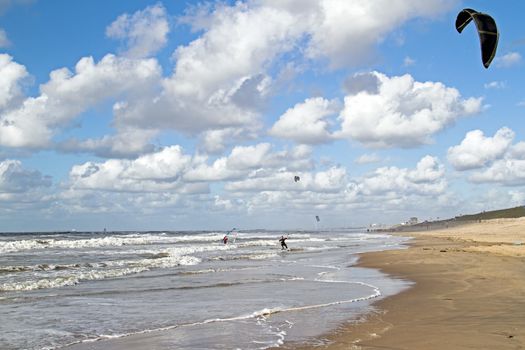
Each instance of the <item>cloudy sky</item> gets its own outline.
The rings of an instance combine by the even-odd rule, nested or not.
[[[67,230],[163,230],[250,228],[315,228],[315,214],[321,217],[320,228],[403,222],[410,216],[432,219],[525,204],[525,31],[522,24],[524,1],[452,0],[343,0],[145,1],[0,0],[0,231]],[[459,35],[453,27],[457,13],[466,6],[491,14],[497,21],[501,36],[496,57],[488,70],[482,66],[478,38],[473,23]]]

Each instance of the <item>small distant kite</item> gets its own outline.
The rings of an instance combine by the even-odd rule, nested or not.
[[[300,177],[298,176],[294,176],[294,181],[296,182],[300,181]]]
[[[315,217],[317,222],[320,222],[320,220],[319,216],[315,215],[317,216]]]
[[[496,24],[493,18],[487,14],[476,11],[472,9],[466,8],[461,11],[457,16],[455,25],[458,32],[461,33],[466,26],[473,20],[475,22],[479,37],[481,47],[482,61],[485,68],[487,69],[495,56],[498,42],[499,35]]]

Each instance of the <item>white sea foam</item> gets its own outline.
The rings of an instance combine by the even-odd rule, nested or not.
[[[102,238],[80,239],[36,239],[13,241],[0,241],[0,253],[7,253],[39,249],[60,248],[65,249],[92,248],[112,246],[137,245],[143,245],[155,243],[155,238],[151,236],[137,237],[130,237],[108,236]]]
[[[133,255],[146,256],[142,259],[113,260],[93,262],[81,262],[66,264],[46,264],[6,266],[0,266],[0,272],[47,271],[86,268],[103,268],[109,266],[139,266],[162,267],[170,267],[178,265],[193,265],[195,259],[200,260],[190,255],[194,253],[218,249],[211,247],[183,247],[178,248],[151,250],[129,250],[118,252],[111,252],[111,255]],[[100,251],[93,251],[92,255],[100,254]]]
[[[23,291],[39,289],[57,288],[61,287],[74,285],[82,281],[93,280],[98,280],[119,277],[143,272],[158,268],[167,268],[182,265],[195,265],[199,263],[201,259],[191,256],[167,256],[162,258],[152,259],[126,260],[105,262],[90,264],[90,268],[99,267],[103,267],[103,269],[91,269],[86,271],[81,264],[80,270],[61,270],[57,271],[51,266],[46,270],[54,272],[50,277],[42,278],[38,275],[28,280],[12,282],[8,282],[0,284],[0,291]],[[39,267],[31,267],[36,270]],[[78,266],[76,264],[70,266]]]
[[[236,244],[240,247],[248,247],[252,246],[254,247],[259,246],[263,247],[264,246],[275,246],[279,244],[278,240],[276,239],[272,239],[274,240],[256,240],[244,241],[238,240]]]
[[[6,266],[0,267],[0,272],[15,273],[40,272],[47,272],[47,275],[36,274],[25,276],[23,281],[0,283],[0,291],[17,291],[54,288],[74,285],[84,280],[96,280],[119,277],[143,272],[155,269],[163,269],[183,265],[195,265],[201,262],[200,258],[193,256],[193,254],[212,251],[234,249],[230,246],[218,245],[189,245],[157,250],[141,250],[137,251],[129,250],[125,251],[126,254],[150,255],[146,258],[117,260],[107,260],[95,262],[82,262],[66,264],[42,264],[22,266]],[[263,259],[275,255],[271,253],[244,257],[248,259]]]
[[[144,235],[143,237],[130,236],[110,236],[102,238],[80,239],[48,239],[44,240],[40,239],[23,240],[15,241],[0,241],[0,253],[8,253],[31,250],[42,249],[79,249],[92,248],[130,246],[158,244],[166,244],[183,242],[187,241],[187,237],[159,236]],[[218,237],[211,238],[207,237],[203,237],[200,239],[192,239],[196,242],[216,242],[221,239]]]
[[[155,234],[138,234],[116,235],[101,237],[97,237],[85,239],[72,237],[64,238],[53,238],[49,237],[31,239],[15,240],[0,240],[0,253],[11,253],[15,252],[48,249],[78,249],[108,247],[117,247],[129,245],[136,246],[154,244],[192,243],[204,243],[219,242],[225,233],[209,233],[207,234],[179,235]],[[278,244],[278,235],[249,235],[238,234],[236,239],[239,246],[273,246]],[[298,242],[320,242],[327,241],[327,238],[313,237],[308,234],[294,234],[289,236],[289,239]]]
[[[0,253],[11,253],[30,250],[53,249],[79,249],[109,247],[117,247],[129,245],[169,244],[178,243],[202,243],[219,242],[222,238],[224,234],[213,234],[191,235],[178,236],[170,235],[133,234],[131,235],[120,235],[100,237],[85,239],[71,238],[41,238],[18,240],[14,241],[8,240],[0,240]],[[272,246],[277,245],[277,241],[276,236],[252,236],[249,240],[242,236],[237,236],[238,245],[247,246]],[[293,239],[298,242],[311,240],[312,241],[321,241],[323,239],[311,238],[307,235],[294,235]]]
[[[117,247],[129,245],[138,245],[161,244],[197,242],[215,242],[223,238],[219,235],[196,235],[172,236],[165,235],[135,234],[133,235],[127,235],[109,236],[97,238],[81,239],[70,238],[68,239],[32,239],[5,241],[0,240],[0,253],[8,253],[31,250],[56,248],[65,249],[80,249],[89,248],[112,247]]]

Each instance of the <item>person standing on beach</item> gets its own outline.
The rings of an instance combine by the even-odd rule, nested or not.
[[[285,241],[287,238],[288,237],[281,236],[281,239],[280,237],[279,241],[281,244],[281,248],[282,250],[287,249],[288,249],[288,247],[285,242]]]

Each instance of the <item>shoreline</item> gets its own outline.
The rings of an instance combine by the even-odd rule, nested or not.
[[[403,292],[372,303],[377,311],[363,316],[361,320],[350,322],[322,338],[327,345],[313,347],[302,345],[284,344],[281,349],[309,350],[314,349],[340,350],[345,349],[364,350],[395,349],[434,350],[446,348],[453,349],[525,349],[525,244],[525,218],[515,219],[500,219],[434,231],[393,233],[414,238],[405,250],[391,250],[361,254],[356,266],[377,269],[393,277],[415,282],[413,286]]]
[[[415,284],[399,293],[372,302],[372,311],[361,315],[358,321],[349,320],[332,332],[310,339],[309,344],[288,342],[271,349],[316,350],[322,349],[333,350],[440,350],[444,348],[455,349],[525,349],[525,243],[525,218],[519,219],[500,219],[439,230],[419,232],[395,232],[390,234],[414,238],[406,244],[408,248],[361,253],[355,266],[377,270],[395,279],[404,280]],[[150,332],[115,341],[76,344],[66,349],[154,349],[156,345],[169,342],[169,334],[165,336],[156,332]]]

